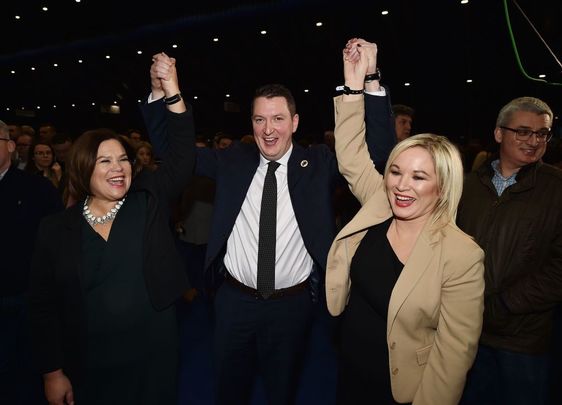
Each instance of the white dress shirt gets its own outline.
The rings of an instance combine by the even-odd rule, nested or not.
[[[305,281],[312,271],[313,261],[305,247],[292,205],[287,180],[288,162],[293,148],[292,144],[286,154],[276,162],[281,163],[275,173],[277,182],[277,216],[276,239],[275,290],[290,287]],[[260,155],[260,162],[249,188],[228,240],[224,263],[230,274],[241,283],[253,288],[257,288],[257,267],[259,232],[259,222],[264,181],[269,161]]]

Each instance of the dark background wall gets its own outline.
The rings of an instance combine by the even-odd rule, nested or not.
[[[138,109],[138,100],[145,98],[149,91],[148,72],[152,53],[164,51],[177,58],[183,92],[194,106],[198,132],[210,135],[220,130],[239,135],[250,133],[249,104],[254,88],[266,82],[283,82],[294,92],[301,117],[299,136],[310,135],[317,138],[333,125],[332,97],[336,86],[342,82],[341,49],[350,37],[359,36],[379,44],[379,61],[384,83],[390,86],[393,102],[411,105],[416,109],[415,132],[436,132],[462,142],[471,137],[489,139],[500,107],[514,97],[528,95],[544,98],[558,115],[562,108],[562,87],[526,79],[518,68],[506,20],[504,2],[499,0],[473,0],[465,5],[456,0],[417,1],[413,0],[381,1],[315,1],[161,2],[145,4],[101,0],[76,3],[72,1],[42,2],[24,1],[3,4],[0,67],[2,82],[0,118],[6,122],[36,125],[49,120],[60,130],[77,135],[89,128],[107,126],[123,131],[143,125]],[[562,69],[524,19],[513,1],[507,1],[513,33],[525,68],[531,76],[546,75],[545,81],[562,83]],[[561,2],[520,0],[519,4],[558,57],[562,54]],[[115,102],[120,106],[120,115],[100,112]],[[48,4],[49,12],[40,11],[43,4]]]

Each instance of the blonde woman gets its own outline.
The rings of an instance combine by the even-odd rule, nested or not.
[[[457,149],[444,137],[428,134],[416,135],[398,144],[390,154],[383,177],[373,166],[365,141],[364,106],[363,94],[346,94],[335,99],[336,124],[335,135],[339,167],[362,206],[357,215],[337,236],[329,253],[326,280],[326,292],[329,311],[334,316],[342,314],[341,327],[340,371],[338,382],[338,404],[362,403],[391,404],[400,403],[452,405],[459,402],[467,373],[474,359],[482,324],[483,302],[483,251],[455,225],[456,210],[462,192],[463,176],[462,163]],[[361,40],[350,45],[344,52],[345,85],[352,90],[362,90],[368,64],[376,63],[376,45]]]

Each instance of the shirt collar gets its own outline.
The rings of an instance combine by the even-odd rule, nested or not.
[[[293,144],[291,143],[290,147],[286,153],[278,160],[277,161],[279,164],[286,167],[290,158],[293,148]],[[260,168],[267,165],[270,161],[266,159],[263,155],[260,154]]]
[[[519,171],[520,170],[518,170],[511,175],[507,177],[503,176],[500,170],[499,163],[500,163],[499,159],[494,160],[490,163],[495,174],[505,181],[512,179],[515,179]]]
[[[10,168],[9,166],[7,169],[2,172],[0,172],[0,182],[3,179],[7,172]]]

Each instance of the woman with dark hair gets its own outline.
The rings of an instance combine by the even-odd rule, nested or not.
[[[53,147],[49,143],[39,140],[34,142],[30,149],[28,161],[24,170],[30,173],[43,175],[51,181],[55,188],[58,189],[62,174],[61,166],[56,162]]]
[[[174,59],[169,59],[169,69],[159,74],[168,101],[167,134],[172,150],[165,166],[154,172],[144,170],[133,178],[132,167],[133,151],[126,141],[110,130],[102,129],[85,132],[74,144],[67,167],[71,188],[78,203],[64,212],[48,218],[41,225],[33,258],[30,295],[32,332],[38,363],[44,378],[46,399],[52,404],[110,404],[175,404],[178,336],[173,303],[189,286],[168,225],[170,200],[178,196],[189,180],[194,162],[194,132],[191,114],[180,97]]]

